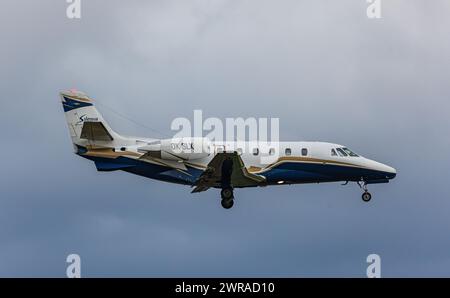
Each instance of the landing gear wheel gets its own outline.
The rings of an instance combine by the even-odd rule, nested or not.
[[[369,202],[371,199],[371,195],[370,193],[366,191],[366,193],[365,191],[362,195],[362,200],[365,202]]]
[[[230,199],[232,200],[234,196],[233,193],[233,189],[231,188],[225,188],[221,190],[221,195],[222,199],[226,200],[230,200]]]
[[[226,187],[221,190],[221,199],[222,197],[221,203],[222,207],[226,209],[231,209],[234,204],[234,198],[233,189],[230,187]]]
[[[234,200],[232,199],[222,199],[221,202],[222,207],[226,209],[228,209],[232,208],[234,204]]]

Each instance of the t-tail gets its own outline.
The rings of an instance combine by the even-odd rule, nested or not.
[[[126,139],[114,132],[95,107],[93,100],[83,93],[72,89],[71,91],[61,92],[61,99],[68,127],[74,148],[77,153],[88,148],[114,148],[126,144]]]

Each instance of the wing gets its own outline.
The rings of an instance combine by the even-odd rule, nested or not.
[[[84,121],[83,125],[80,138],[95,141],[111,141],[114,139],[106,129],[102,122],[92,122]]]
[[[168,160],[164,160],[153,156],[152,152],[147,152],[138,159],[140,159],[145,161],[149,161],[155,163],[177,170],[179,170],[189,175],[187,172],[187,169],[184,163],[181,163],[177,161]]]
[[[248,172],[241,158],[237,152],[226,152],[222,153],[217,153],[208,165],[207,168],[201,175],[194,184],[195,188],[192,193],[205,191],[211,187],[216,187],[220,188],[227,187],[244,187],[257,186],[264,182],[265,178],[262,176],[254,174]]]

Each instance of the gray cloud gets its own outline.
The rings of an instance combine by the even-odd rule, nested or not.
[[[158,1],[83,1],[82,20],[72,21],[65,17],[65,1],[4,1],[0,13],[0,72],[2,144],[3,156],[0,171],[0,276],[65,276],[65,256],[74,252],[81,254],[84,276],[222,276],[364,276],[368,253],[381,254],[383,276],[449,276],[449,243],[448,235],[449,190],[445,187],[449,174],[449,112],[450,26],[448,1],[383,1],[383,20],[368,20],[365,15],[366,1]],[[73,155],[57,93],[72,86],[83,90],[104,104],[156,130],[168,133],[171,120],[179,116],[192,118],[192,109],[203,108],[205,117],[280,117],[282,140],[323,140],[346,144],[360,153],[398,168],[398,177],[390,184],[373,186],[374,201],[367,205],[360,201],[360,191],[355,186],[311,185],[239,190],[236,208],[228,212],[222,210],[215,190],[193,196],[187,188],[153,181],[123,173],[97,173],[92,163]],[[154,132],[126,121],[100,106],[101,111],[115,129],[126,134],[154,136]]]

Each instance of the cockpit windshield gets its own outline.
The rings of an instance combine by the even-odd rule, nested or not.
[[[341,148],[336,148],[336,149],[338,153],[341,157],[345,157],[349,155]]]
[[[343,150],[350,156],[354,157],[358,157],[358,155],[349,149],[347,148],[342,148],[342,150]]]
[[[332,156],[336,156],[338,155],[342,157],[348,157],[346,156],[355,157],[359,157],[358,155],[349,149],[347,148],[341,147],[343,148],[332,148],[331,150],[331,154]]]

